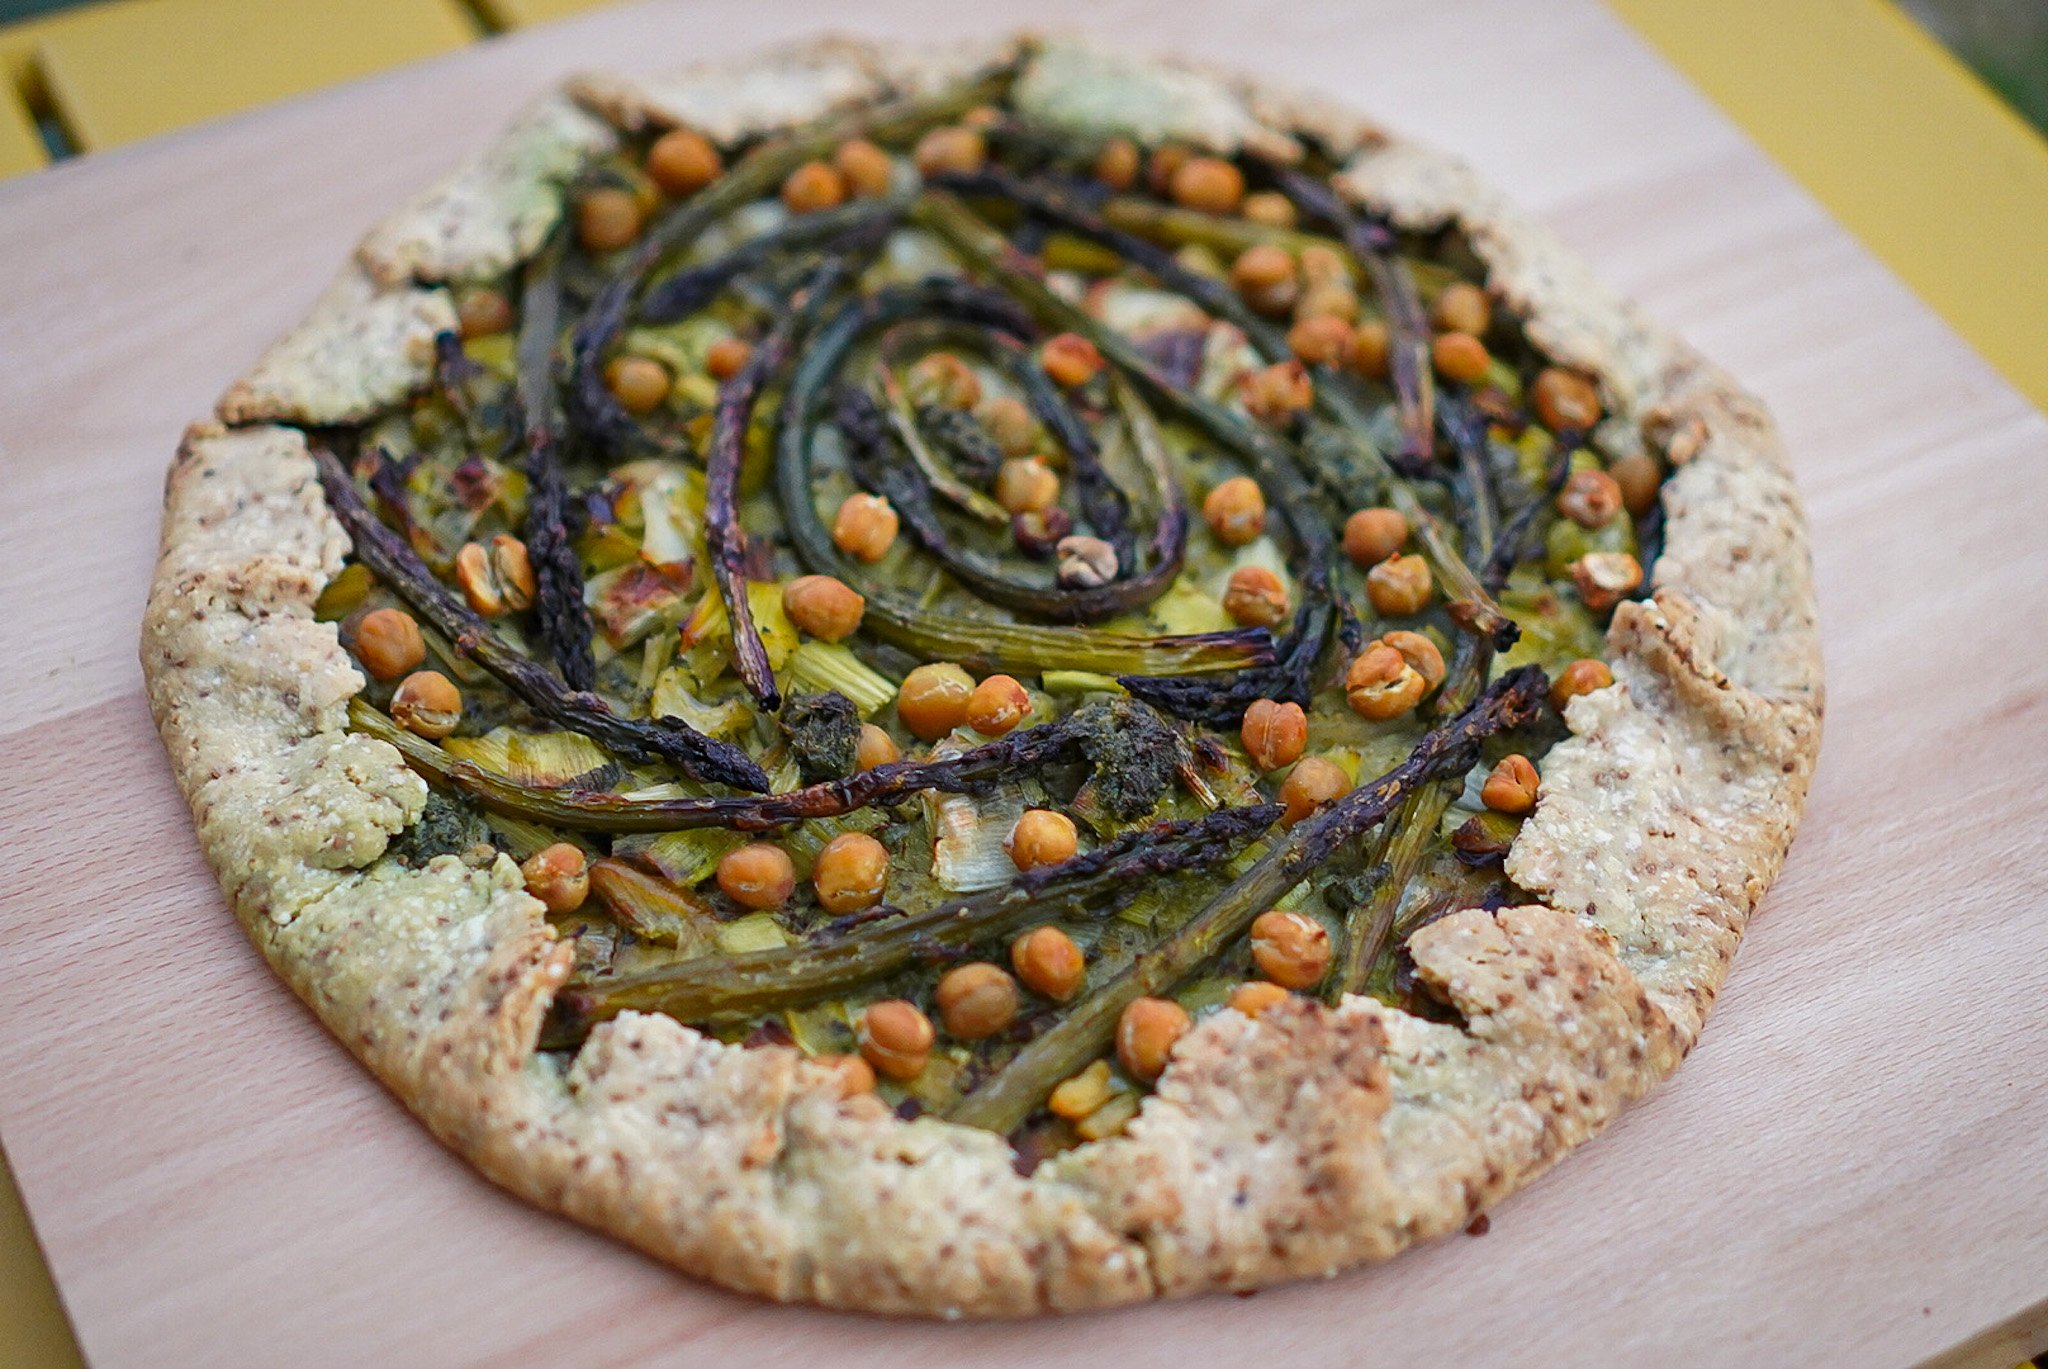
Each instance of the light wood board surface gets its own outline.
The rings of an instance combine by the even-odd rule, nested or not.
[[[991,1327],[902,1324],[774,1307],[710,1290],[498,1193],[436,1147],[269,976],[230,920],[197,852],[141,702],[133,636],[152,562],[161,473],[183,425],[312,300],[359,233],[568,68],[602,62],[639,68],[727,54],[814,24],[799,7],[635,6],[508,38],[333,93],[0,185],[0,847],[0,1134],[88,1358],[103,1369],[132,1364],[995,1364],[1810,1363],[1904,1364],[1972,1342],[2007,1364],[2048,1330],[2048,916],[2048,832],[2036,795],[2048,758],[2048,424],[1608,14],[1590,3],[1291,6],[1059,0],[1012,20],[1067,21],[1314,83],[1467,155],[1627,289],[1765,395],[1782,422],[1813,519],[1830,687],[1827,742],[1807,824],[1695,1056],[1670,1086],[1496,1216],[1485,1238],[1459,1237],[1332,1283],[1051,1323]],[[975,7],[889,0],[844,23],[927,37],[1001,22]]]

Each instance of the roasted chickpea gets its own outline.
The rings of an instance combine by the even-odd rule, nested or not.
[[[1081,950],[1068,934],[1054,926],[1047,925],[1034,928],[1017,937],[1011,946],[1010,959],[1017,978],[1030,990],[1056,1002],[1068,1002],[1080,990],[1085,974],[1085,959]]]
[[[1329,933],[1319,921],[1299,912],[1274,910],[1261,914],[1252,924],[1250,936],[1253,959],[1261,973],[1272,983],[1291,990],[1309,989],[1319,983],[1327,972],[1332,954]]]
[[[1288,346],[1298,360],[1307,365],[1341,366],[1348,360],[1353,338],[1353,328],[1344,318],[1326,314],[1307,317],[1296,323],[1287,335]]]
[[[901,760],[901,750],[887,731],[872,723],[863,723],[858,738],[856,756],[857,769],[864,771]]]
[[[1172,173],[1168,192],[1175,202],[1185,207],[1223,216],[1235,210],[1244,195],[1245,186],[1242,172],[1230,162],[1214,157],[1191,157]]]
[[[1248,705],[1241,723],[1241,740],[1247,755],[1260,770],[1269,772],[1291,764],[1300,758],[1305,747],[1307,735],[1306,714],[1298,703],[1259,699]]]
[[[872,1003],[862,1014],[857,1031],[860,1054],[880,1074],[901,1081],[915,1078],[926,1067],[936,1034],[930,1020],[913,1004],[905,1000],[895,999]]]
[[[1008,395],[988,399],[979,412],[982,423],[1001,452],[1009,458],[1031,454],[1037,440],[1037,424],[1028,407],[1019,399]]]
[[[1278,575],[1266,567],[1253,565],[1241,567],[1230,575],[1222,601],[1225,610],[1239,625],[1274,627],[1288,616],[1290,605],[1287,588]]]
[[[1519,816],[1530,812],[1536,805],[1540,780],[1537,768],[1525,755],[1514,753],[1503,757],[1496,765],[1482,786],[1481,800],[1489,810],[1510,816]]]
[[[1338,284],[1349,288],[1352,284],[1352,275],[1344,253],[1331,246],[1319,243],[1302,246],[1299,256],[1304,281],[1311,286]]]
[[[400,682],[390,701],[389,711],[394,721],[411,732],[437,741],[453,733],[462,720],[463,702],[457,687],[438,671],[415,671]]]
[[[1081,1072],[1064,1080],[1053,1089],[1047,1101],[1047,1107],[1054,1115],[1070,1121],[1079,1121],[1102,1107],[1114,1096],[1109,1063],[1105,1060],[1097,1060]]]
[[[1257,1018],[1270,1008],[1288,1000],[1292,995],[1289,990],[1270,980],[1254,980],[1237,985],[1231,992],[1227,1000],[1227,1006],[1251,1018]]]
[[[1192,1028],[1191,1018],[1180,1005],[1168,999],[1141,996],[1125,1007],[1119,1019],[1115,1045],[1118,1058],[1127,1073],[1144,1082],[1154,1081],[1164,1072],[1174,1045]]]
[[[1440,650],[1431,639],[1419,633],[1403,630],[1394,630],[1386,633],[1377,641],[1398,651],[1409,666],[1422,676],[1427,690],[1433,690],[1442,683],[1446,672],[1445,662]]]
[[[1372,721],[1387,721],[1411,710],[1427,692],[1427,685],[1422,675],[1408,663],[1398,650],[1380,641],[1370,645],[1353,660],[1346,674],[1346,699],[1352,711]]]
[[[1077,830],[1072,820],[1063,814],[1044,809],[1032,809],[1025,812],[1018,820],[1004,843],[1005,849],[1018,868],[1025,871],[1061,863],[1074,857],[1077,849]]]
[[[931,177],[945,173],[969,173],[979,170],[987,160],[987,146],[985,136],[977,129],[958,126],[934,128],[924,135],[916,145],[912,158],[921,176]]]
[[[1351,357],[1353,368],[1365,378],[1385,381],[1391,373],[1391,338],[1386,323],[1373,318],[1358,324],[1353,335]]]
[[[1298,298],[1300,289],[1294,257],[1282,247],[1270,244],[1256,244],[1245,249],[1233,262],[1230,275],[1231,283],[1248,305],[1259,312],[1271,315],[1284,314]]]
[[[889,853],[880,841],[868,834],[848,832],[837,836],[819,853],[812,866],[812,880],[819,905],[833,914],[853,912],[873,906],[880,901],[886,889],[890,862]]]
[[[1293,204],[1285,195],[1278,192],[1264,191],[1246,195],[1240,208],[1241,215],[1250,221],[1272,227],[1293,228],[1298,224],[1298,214]]]
[[[1584,431],[1594,426],[1602,416],[1602,406],[1596,387],[1581,374],[1558,367],[1549,367],[1540,372],[1532,384],[1530,393],[1537,415],[1544,425],[1554,431]]]
[[[456,580],[471,608],[484,617],[495,618],[532,607],[537,591],[537,583],[526,545],[516,537],[501,533],[493,537],[489,548],[474,542],[464,544],[455,557]]]
[[[832,165],[820,160],[814,160],[798,166],[784,181],[780,194],[785,207],[793,214],[812,213],[835,207],[844,202],[848,193],[846,181]]]
[[[1624,507],[1634,516],[1642,517],[1657,505],[1662,481],[1662,473],[1655,458],[1643,452],[1633,452],[1617,458],[1610,467],[1610,474],[1620,488]]]
[[[1349,516],[1343,528],[1343,548],[1350,560],[1361,568],[1371,568],[1397,554],[1407,541],[1410,529],[1407,518],[1397,510],[1385,507],[1360,509]]]
[[[813,1063],[824,1067],[832,1073],[841,1099],[874,1092],[876,1085],[876,1071],[862,1055],[824,1054],[814,1057]]]
[[[1334,281],[1309,285],[1303,290],[1294,310],[1296,322],[1302,322],[1325,318],[1333,318],[1346,323],[1355,323],[1361,311],[1357,293],[1348,282]]]
[[[1588,530],[1606,527],[1621,511],[1623,506],[1623,492],[1617,480],[1605,471],[1588,469],[1572,473],[1554,501],[1559,513]]]
[[[1148,187],[1156,194],[1163,195],[1167,194],[1174,176],[1188,161],[1193,154],[1186,146],[1177,144],[1167,144],[1154,149],[1147,160],[1145,174]]]
[[[1484,343],[1469,333],[1452,332],[1439,334],[1434,340],[1431,350],[1432,363],[1438,374],[1448,381],[1471,384],[1483,379],[1489,367],[1490,358]]]
[[[836,512],[832,532],[833,541],[840,550],[860,561],[871,564],[880,561],[892,547],[899,531],[900,520],[892,505],[884,496],[856,493],[847,497]]]
[[[1006,735],[1031,714],[1032,704],[1029,694],[1015,678],[1006,674],[989,675],[974,688],[968,698],[965,711],[966,724],[982,736],[997,737]]]
[[[995,480],[994,495],[998,504],[1010,513],[1015,514],[1048,510],[1058,501],[1060,489],[1059,478],[1040,457],[1032,457],[1006,459],[999,469]]]
[[[1341,766],[1323,757],[1305,757],[1296,763],[1279,790],[1278,798],[1285,808],[1283,820],[1290,827],[1311,816],[1316,810],[1348,793],[1352,787],[1350,778]]]
[[[527,859],[520,867],[527,892],[540,901],[551,915],[572,913],[585,902],[590,887],[584,851],[571,843],[558,842],[544,848]]]
[[[1113,137],[1105,143],[1094,162],[1092,172],[1095,179],[1117,192],[1129,190],[1136,181],[1141,159],[1138,148],[1129,138]]]
[[[679,197],[694,193],[718,178],[723,169],[722,158],[714,145],[695,131],[679,128],[665,133],[652,144],[645,159],[644,168],[649,178],[668,195]]]
[[[1437,297],[1431,315],[1432,324],[1439,331],[1469,334],[1475,338],[1484,336],[1491,324],[1491,304],[1485,291],[1474,284],[1460,281],[1448,285]]]
[[[1240,396],[1248,413],[1260,420],[1277,425],[1285,424],[1310,407],[1314,397],[1313,383],[1300,361],[1289,359],[1250,373],[1240,382]]]
[[[1227,478],[1211,490],[1203,502],[1203,515],[1216,538],[1228,546],[1241,546],[1253,541],[1263,533],[1267,517],[1266,502],[1258,483],[1246,475]]]
[[[1581,658],[1570,663],[1554,676],[1549,697],[1552,707],[1562,714],[1571,699],[1612,685],[1615,681],[1611,671],[1603,661],[1591,658]]]
[[[1066,331],[1047,339],[1040,350],[1040,364],[1047,375],[1062,387],[1075,388],[1086,384],[1102,371],[1105,361],[1093,343],[1077,334]]]
[[[737,848],[720,859],[715,872],[716,884],[725,895],[743,907],[754,910],[768,910],[782,906],[792,896],[795,886],[795,870],[790,856],[778,846],[757,842]]]
[[[978,1041],[1006,1030],[1016,1019],[1019,998],[1017,983],[1007,972],[987,962],[973,962],[954,967],[939,978],[933,998],[947,1033],[960,1041]]]
[[[829,642],[840,641],[858,629],[864,615],[865,601],[863,596],[834,577],[819,575],[806,575],[793,580],[784,586],[782,597],[785,612],[800,630],[815,638]]]
[[[922,356],[911,367],[906,377],[906,388],[913,403],[959,409],[971,409],[981,401],[982,387],[979,377],[963,359],[951,352],[935,351]]]
[[[1011,525],[1012,537],[1021,553],[1034,559],[1045,559],[1053,556],[1072,533],[1072,517],[1055,505],[1041,509],[1020,511],[1012,515]]]
[[[873,142],[863,139],[852,139],[841,144],[834,152],[832,164],[855,198],[879,198],[888,194],[892,184],[894,164],[888,154]]]
[[[516,321],[512,303],[502,291],[486,288],[480,288],[463,293],[457,308],[458,330],[461,337],[467,339],[508,332]]]
[[[973,678],[959,665],[951,663],[928,663],[914,668],[898,688],[897,711],[905,726],[922,741],[932,742],[952,731],[965,720],[967,705],[975,687]]]
[[[371,611],[357,623],[354,634],[355,654],[366,671],[377,680],[389,681],[403,676],[423,663],[426,653],[425,641],[417,623],[405,610],[387,607]]]
[[[753,351],[752,345],[739,338],[725,337],[715,342],[708,348],[705,359],[706,369],[713,379],[721,382],[728,381],[740,374],[752,359]]]
[[[1373,566],[1366,576],[1368,597],[1376,613],[1387,616],[1403,616],[1419,612],[1428,604],[1434,589],[1433,577],[1426,561],[1420,555],[1394,555]]]
[[[668,396],[673,382],[667,367],[650,358],[621,354],[607,363],[604,374],[607,387],[623,407],[636,416],[644,416],[659,407]]]
[[[644,213],[640,200],[630,191],[613,187],[604,187],[587,192],[577,203],[577,239],[586,250],[596,253],[610,252],[627,246],[639,237],[644,221]]]
[[[1060,539],[1054,548],[1057,559],[1057,581],[1060,586],[1071,589],[1094,589],[1107,585],[1116,579],[1119,569],[1119,560],[1115,548],[1106,540],[1089,535],[1069,535]]]
[[[1615,552],[1592,552],[1571,563],[1570,572],[1583,604],[1594,612],[1603,612],[1613,607],[1640,587],[1643,577],[1642,567],[1633,555]]]

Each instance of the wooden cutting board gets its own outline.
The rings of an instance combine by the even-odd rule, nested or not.
[[[2048,425],[1613,18],[1589,1],[1237,6],[1217,0],[1046,0],[1011,21],[1066,22],[1315,84],[1469,156],[1629,291],[1764,394],[1782,421],[1813,520],[1831,696],[1825,756],[1806,825],[1695,1057],[1670,1086],[1493,1218],[1490,1235],[1456,1238],[1334,1282],[1053,1323],[995,1326],[904,1324],[775,1307],[711,1290],[503,1196],[439,1150],[268,975],[230,920],[196,850],[141,701],[134,637],[154,550],[161,473],[183,425],[308,304],[366,225],[474,147],[523,100],[582,64],[649,67],[728,54],[811,26],[800,7],[684,5],[619,9],[0,187],[0,1060],[0,1132],[87,1354],[101,1369],[140,1364],[1112,1364],[1905,1363],[1943,1352],[2008,1366],[2048,1334],[2048,823],[2040,797],[2048,752]],[[998,24],[984,7],[890,0],[860,13],[857,28],[924,38]]]

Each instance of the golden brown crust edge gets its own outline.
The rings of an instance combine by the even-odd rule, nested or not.
[[[1803,521],[1769,417],[1729,380],[1593,282],[1546,231],[1519,217],[1456,163],[1285,93],[1244,84],[1255,117],[1356,139],[1351,189],[1404,220],[1460,219],[1545,348],[1599,373],[1618,418],[1680,437],[1655,600],[1620,609],[1610,636],[1618,686],[1572,704],[1573,737],[1551,752],[1541,806],[1510,857],[1516,879],[1554,905],[1455,914],[1416,936],[1416,965],[1467,1017],[1465,1029],[1423,1022],[1368,1000],[1211,1018],[1192,1034],[1129,1132],[1018,1176],[1000,1138],[928,1120],[902,1123],[869,1097],[839,1102],[824,1074],[787,1051],[726,1048],[662,1017],[628,1016],[598,1031],[570,1066],[532,1053],[538,1022],[568,963],[507,858],[477,870],[449,857],[412,872],[376,857],[417,812],[425,791],[389,748],[344,731],[345,703],[360,680],[311,603],[346,551],[295,429],[195,427],[169,474],[162,558],[144,624],[143,659],[152,706],[206,852],[253,941],[308,1004],[444,1141],[509,1190],[624,1238],[687,1271],[745,1291],[871,1311],[1010,1317],[1327,1274],[1455,1228],[1542,1170],[1673,1069],[1694,1040],[1744,925],[1785,855],[1819,744],[1820,670]],[[349,398],[404,383],[388,370],[352,391],[304,341],[269,373],[274,393]],[[383,234],[448,275],[447,253],[402,232]],[[317,421],[281,403],[237,417]],[[877,76],[902,80],[905,61],[868,53]]]

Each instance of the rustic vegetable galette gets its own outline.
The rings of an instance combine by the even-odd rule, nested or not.
[[[1803,522],[1769,418],[1729,380],[1612,294],[1459,165],[1318,101],[1078,43],[1035,41],[916,55],[833,41],[662,81],[592,76],[529,110],[494,146],[372,233],[326,297],[192,431],[170,474],[165,543],[142,646],[154,710],[208,856],[256,945],[319,1015],[444,1141],[505,1187],[732,1288],[865,1310],[1015,1316],[1326,1274],[1463,1225],[1591,1134],[1683,1057],[1792,835],[1818,744],[1821,686]]]

